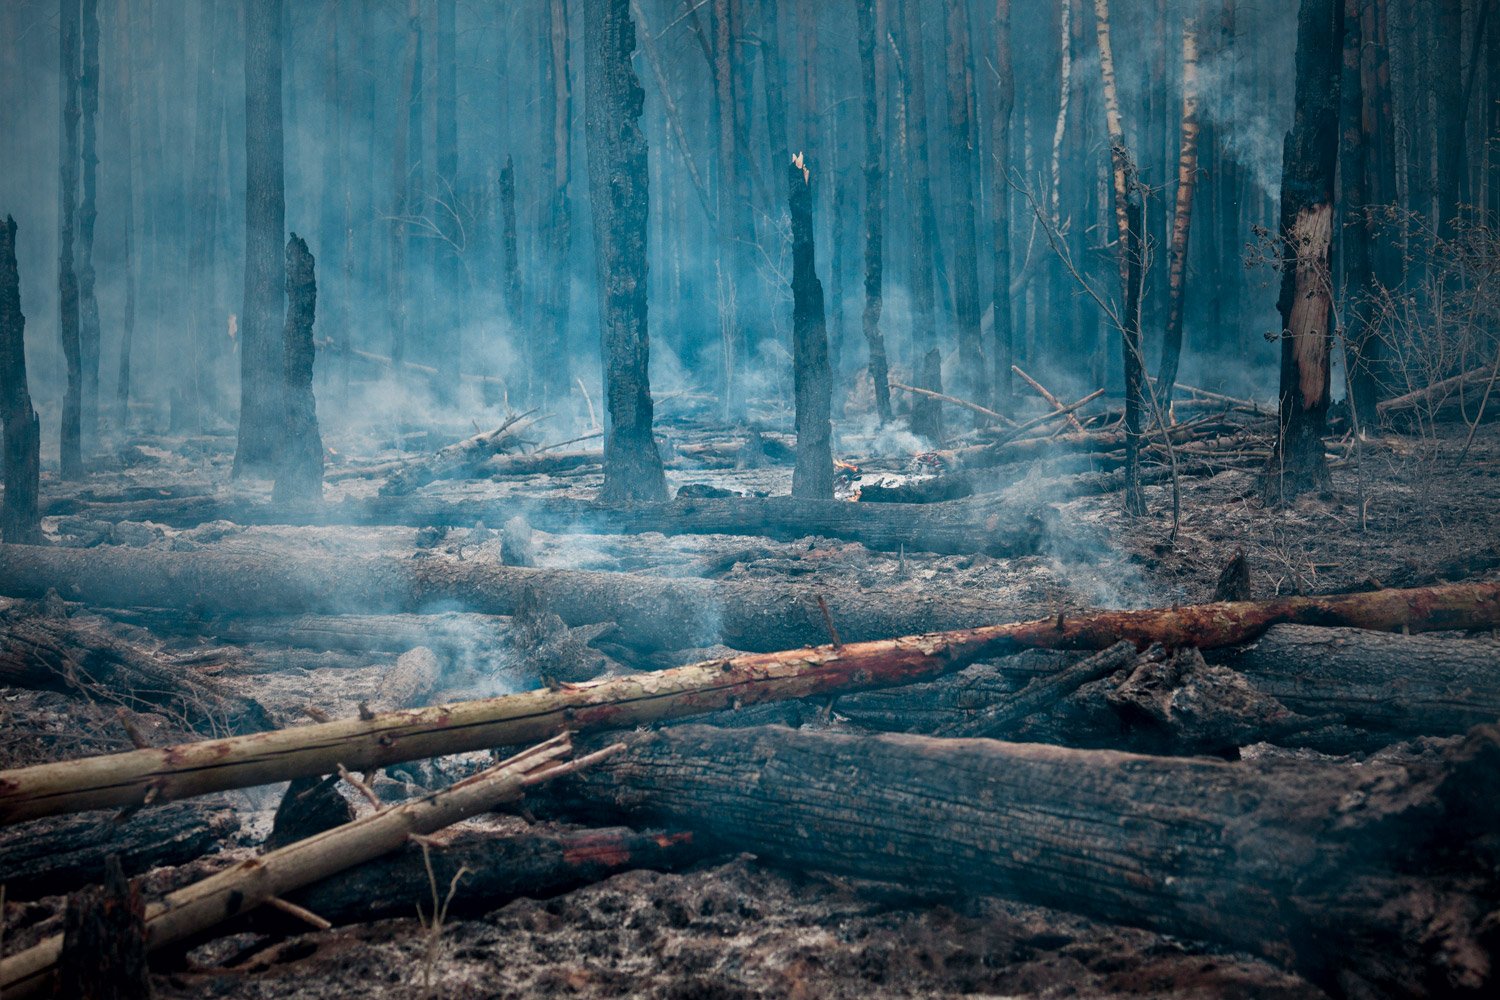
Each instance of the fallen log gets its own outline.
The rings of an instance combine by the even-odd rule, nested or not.
[[[284,894],[403,847],[414,836],[429,834],[465,818],[522,798],[526,789],[599,762],[620,748],[611,746],[568,762],[571,744],[564,735],[437,792],[412,801],[385,808],[341,826],[242,863],[172,893],[145,911],[147,947],[153,951],[267,903],[288,909]],[[31,996],[45,989],[63,948],[60,934],[0,961],[0,993],[11,998]]]
[[[1370,752],[1406,739],[1453,736],[1500,717],[1500,644],[1489,640],[1277,624],[1249,643],[1211,653],[1210,664],[1229,669],[1248,688],[1229,692],[1191,676],[1161,695],[1183,718],[1167,727],[1150,725],[1126,704],[1110,704],[1117,680],[1081,689],[1083,683],[1103,676],[1110,651],[1073,665],[1034,655],[980,663],[931,682],[841,696],[834,707],[843,723],[874,732],[990,737],[1082,747],[1147,750],[1154,753],[1231,752],[1247,744],[1262,741],[1335,753]],[[706,720],[720,725],[801,724],[823,710],[823,703],[766,705],[749,711],[719,713]],[[1134,665],[1121,659],[1114,667]]]
[[[98,616],[84,615],[73,617],[50,613],[39,605],[21,605],[0,610],[0,684],[33,689],[57,690],[149,711],[164,710],[178,716],[199,731],[241,733],[271,729],[272,721],[265,709],[253,699],[233,693],[203,673],[197,666],[180,663],[130,642],[114,633],[122,628]]]
[[[954,892],[993,894],[1251,951],[1293,967],[1326,989],[1353,996],[1482,996],[1495,988],[1493,921],[1500,889],[1488,849],[1500,817],[1492,791],[1500,775],[1500,728],[1483,726],[1439,758],[1402,763],[1227,762],[1204,758],[1165,758],[985,740],[945,740],[914,736],[855,736],[770,727],[746,730],[686,726],[625,736],[626,750],[563,791],[594,817],[602,810],[643,820],[688,826],[709,842],[799,867]]]
[[[193,616],[428,612],[455,609],[486,614],[512,615],[532,593],[544,596],[548,608],[572,627],[615,621],[623,641],[643,649],[683,649],[722,643],[736,649],[767,652],[820,643],[829,637],[818,599],[823,597],[842,636],[851,641],[983,625],[1005,616],[1005,610],[991,603],[909,593],[793,587],[768,582],[662,578],[622,573],[520,568],[434,556],[406,559],[265,556],[208,552],[164,552],[122,548],[73,549],[0,545],[0,595],[41,598],[53,587],[69,600],[97,606],[174,608]]]
[[[198,497],[172,500],[101,504],[71,499],[48,505],[48,516],[70,513],[104,521],[149,521],[183,528],[221,519],[243,524],[450,526],[499,525],[519,514],[538,530],[556,533],[701,535],[707,534],[746,535],[789,541],[815,536],[857,541],[874,550],[975,554],[1010,557],[1034,553],[1047,540],[1052,513],[1045,506],[986,498],[949,504],[885,505],[880,511],[843,501],[768,497],[704,498],[640,504],[610,504],[566,498],[441,499],[420,495],[345,499],[314,510],[283,509],[262,502],[229,498]]]
[[[434,881],[440,888],[453,884],[460,871],[465,871],[452,898],[449,916],[480,915],[519,897],[547,898],[632,869],[677,870],[705,856],[689,831],[641,832],[626,828],[555,830],[538,827],[519,832],[465,823],[429,838],[427,855],[414,843],[375,861],[349,869],[288,895],[286,899],[335,925],[411,916],[417,904],[428,907]],[[294,933],[306,930],[306,925],[284,912],[262,907],[242,925],[252,931]],[[226,934],[239,929],[238,925],[222,928]]]
[[[1458,412],[1460,403],[1469,389],[1481,388],[1489,383],[1493,376],[1493,365],[1487,364],[1466,372],[1440,380],[1422,388],[1377,403],[1377,412],[1382,418],[1391,419],[1413,410],[1425,410],[1430,419],[1450,416]]]
[[[1105,649],[1120,641],[1214,648],[1244,643],[1274,624],[1295,623],[1413,630],[1493,627],[1500,623],[1500,584],[1477,584],[1404,591],[1389,590],[1335,597],[1291,597],[1262,602],[1224,603],[1145,611],[1118,611],[884,640],[718,659],[676,668],[509,695],[190,744],[60,762],[0,772],[0,825],[65,812],[141,805],[330,772],[338,765],[363,770],[445,754],[527,743],[560,732],[617,729],[767,701],[806,698],[930,680],[978,660],[1026,648]]]
[[[0,831],[0,878],[7,900],[27,900],[66,893],[102,878],[106,857],[118,855],[126,875],[133,876],[158,867],[182,865],[216,849],[239,829],[239,819],[226,804],[210,802],[183,802],[144,812],[122,821],[111,813],[92,813],[33,822]]]
[[[404,496],[438,479],[464,477],[473,474],[482,464],[506,450],[519,448],[522,443],[521,435],[532,423],[526,419],[533,411],[510,415],[495,429],[477,434],[439,450],[434,454],[404,463],[390,475],[380,489],[380,496]]]

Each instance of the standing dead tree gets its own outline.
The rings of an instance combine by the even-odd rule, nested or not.
[[[40,541],[40,526],[38,506],[39,480],[39,422],[29,394],[24,348],[25,318],[21,310],[18,267],[15,249],[16,223],[8,215],[0,227],[0,420],[3,424],[4,497],[0,507],[0,542],[34,544]]]
[[[234,472],[238,474],[273,471],[277,460],[282,418],[283,351],[276,330],[283,316],[283,270],[280,253],[285,223],[282,93],[282,0],[251,0],[246,9],[245,79],[246,83],[245,165],[247,181],[243,305],[241,321],[241,404]]]
[[[992,389],[994,406],[1002,412],[1007,412],[1012,391],[1012,366],[1014,362],[1012,314],[1010,224],[1010,187],[1007,172],[1010,159],[1010,129],[1015,100],[1015,80],[1011,49],[1011,0],[996,0],[995,27],[996,53],[993,81],[992,161],[991,176],[991,206],[993,221],[993,274]]]
[[[1282,274],[1279,307],[1282,321],[1278,435],[1269,462],[1264,490],[1267,500],[1279,501],[1328,486],[1329,474],[1322,439],[1329,404],[1332,308],[1330,265],[1333,231],[1334,188],[1339,146],[1338,122],[1341,99],[1340,58],[1344,16],[1342,0],[1301,0],[1296,59],[1295,121],[1285,140],[1280,225]]]
[[[649,205],[646,140],[639,126],[645,97],[631,62],[637,44],[628,0],[588,0],[585,6],[586,44],[585,58],[588,173],[594,213],[595,255],[599,274],[606,412],[604,500],[614,501],[650,501],[666,499],[665,473],[653,434],[653,405],[649,384],[649,338],[647,320],[647,242]]]
[[[788,166],[789,200],[793,250],[793,317],[795,412],[797,450],[792,489],[794,498],[831,499],[833,495],[833,471],[831,445],[831,406],[832,390],[822,284],[816,273],[811,177],[800,152]],[[885,391],[888,418],[889,396],[887,387]],[[885,382],[877,381],[877,394]]]
[[[78,219],[78,254],[79,338],[82,381],[80,404],[80,428],[81,446],[92,447],[98,430],[98,402],[100,351],[100,315],[95,289],[94,242],[97,213],[97,125],[100,85],[98,0],[82,0],[81,97],[81,196]]]
[[[857,7],[865,137],[864,177],[865,189],[865,300],[862,321],[869,354],[869,373],[874,386],[877,415],[883,424],[892,418],[886,345],[880,326],[883,290],[883,248],[885,193],[885,172],[883,162],[883,138],[881,132],[881,97],[884,91],[883,56],[884,47],[877,43],[875,0],[858,0]],[[793,201],[795,206],[797,181],[793,179]],[[808,232],[808,249],[811,254],[811,236]],[[819,311],[821,317],[821,290],[819,286]]]
[[[1187,258],[1194,197],[1197,184],[1200,128],[1199,117],[1197,21],[1190,17],[1184,25],[1182,41],[1182,84],[1183,92],[1178,181],[1169,247],[1168,314],[1163,344],[1160,373],[1157,381],[1162,407],[1169,407],[1177,377],[1182,349]]]
[[[283,335],[283,392],[286,414],[273,497],[274,503],[313,504],[321,499],[324,456],[317,420],[313,386],[315,351],[313,335],[317,292],[314,260],[304,240],[293,233],[286,247],[285,284],[288,305]]]
[[[60,436],[61,471],[64,479],[79,479],[83,473],[81,438],[82,369],[80,335],[79,289],[74,257],[74,244],[79,151],[79,90],[78,83],[80,12],[78,0],[60,0],[60,85],[62,89],[62,113],[60,138],[59,195],[59,332],[67,371],[67,383],[62,409]]]
[[[956,232],[952,265],[952,283],[959,358],[961,362],[960,394],[982,403],[990,400],[989,380],[981,334],[981,311],[979,297],[977,227],[978,213],[974,172],[975,124],[972,103],[973,80],[970,59],[970,22],[967,2],[947,3],[946,36],[946,74],[948,106],[949,165],[955,208]]]
[[[1141,346],[1140,313],[1141,284],[1144,266],[1141,199],[1125,136],[1114,65],[1108,0],[1095,0],[1096,21],[1111,160],[1115,215],[1118,228],[1118,248],[1122,293],[1122,310],[1118,318],[1121,337],[1126,393],[1126,455],[1124,500],[1127,513],[1144,515],[1146,508],[1140,485],[1139,466],[1145,387],[1144,359]]]

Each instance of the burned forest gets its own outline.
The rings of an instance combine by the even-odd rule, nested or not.
[[[1477,0],[0,0],[0,997],[123,998],[1012,998],[1361,1000],[1500,996],[1500,3]]]

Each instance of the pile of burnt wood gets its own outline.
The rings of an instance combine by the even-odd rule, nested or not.
[[[11,998],[58,988],[57,976],[143,974],[146,953],[247,929],[280,933],[409,912],[410,901],[468,867],[462,905],[472,909],[568,888],[632,866],[676,867],[724,851],[749,851],[780,864],[957,892],[995,894],[1237,948],[1276,960],[1340,995],[1494,995],[1500,930],[1500,642],[1500,585],[1477,583],[1067,616],[1007,625],[978,625],[979,607],[880,609],[780,587],[778,600],[707,581],[654,581],[660,592],[599,593],[559,609],[564,620],[606,613],[667,649],[690,645],[684,622],[713,606],[718,631],[764,651],[576,683],[555,682],[518,694],[275,728],[243,705],[236,735],[0,771],[0,876],[12,900],[74,890],[64,929],[0,960],[0,992]],[[404,576],[341,564],[337,584],[194,553],[135,553],[140,564],[86,567],[83,552],[7,546],[0,591],[26,598],[53,584],[72,602],[151,601],[153,588],[261,610],[349,587],[367,604],[421,605],[437,587],[506,614],[508,578],[550,572],[502,567],[428,580],[411,560]],[[264,852],[144,902],[130,876],[208,852],[237,826],[215,793],[291,781]],[[475,751],[495,751],[493,767],[393,802],[382,767]],[[463,820],[524,802],[524,811],[586,826],[496,835]],[[92,662],[150,686],[170,670],[121,655]],[[72,640],[33,622],[30,641],[66,673]],[[868,635],[894,621],[938,620],[953,629],[886,640]],[[10,642],[0,660],[24,670],[25,652]],[[822,628],[832,642],[781,648]]]

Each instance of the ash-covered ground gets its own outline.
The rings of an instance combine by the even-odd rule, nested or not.
[[[432,898],[412,898],[410,916],[283,937],[246,934],[200,947],[156,975],[157,995],[170,998],[639,996],[644,997],[1315,997],[1320,990],[1265,961],[1200,944],[998,899],[935,896],[918,886],[875,885],[777,868],[753,857],[707,857],[678,872],[629,871],[552,898],[517,900],[483,914],[465,912],[431,928]],[[745,536],[635,534],[534,535],[536,566],[669,576],[761,580],[985,599],[1017,621],[1100,608],[1160,606],[1209,600],[1226,562],[1243,549],[1253,597],[1417,585],[1500,576],[1500,427],[1482,426],[1466,456],[1463,426],[1435,438],[1390,435],[1336,445],[1333,490],[1275,510],[1260,502],[1259,470],[1246,464],[1181,479],[1180,528],[1172,539],[1172,486],[1147,486],[1148,516],[1127,518],[1115,492],[1058,499],[1055,544],[1019,558],[872,551],[858,543],[812,537],[786,543]],[[362,704],[376,704],[403,649],[400,637],[366,646],[309,629],[296,636],[218,619],[164,629],[159,611],[73,607],[58,599],[61,613],[89,618],[120,639],[259,701],[279,726],[355,716]],[[222,521],[181,529],[146,521],[116,523],[65,514],[43,522],[54,544],[338,557],[352,555],[500,562],[502,540],[494,524],[454,528],[240,526]],[[0,689],[0,765],[7,767],[129,749],[133,741],[165,746],[191,736],[181,719],[63,690]],[[441,674],[424,694],[426,704],[536,687],[534,625],[449,612],[411,622],[447,637],[437,648]],[[229,483],[232,437],[156,435],[124,446],[117,468],[94,473],[84,487],[95,495],[266,495],[266,484]],[[225,795],[240,820],[240,831],[217,852],[178,871],[156,871],[142,881],[148,895],[251,854],[269,830],[280,786]],[[569,472],[480,481],[440,480],[420,490],[433,497],[593,496],[603,480],[596,465]],[[789,465],[701,467],[683,460],[669,465],[669,484],[775,496],[789,491]],[[866,440],[846,442],[844,492],[922,480],[934,467],[884,443],[885,456],[870,458]],[[379,480],[358,475],[402,456],[332,436],[329,499],[373,494]],[[60,927],[61,897],[6,904],[6,952]],[[693,660],[695,650],[636,656],[606,630],[586,637],[603,670],[647,669]],[[478,766],[472,756],[400,769],[386,786],[439,785]],[[1061,481],[1044,466],[1016,466],[1003,485],[1017,501],[1048,500]],[[678,444],[711,445],[732,456],[744,433],[667,427]],[[27,613],[26,603],[0,598],[0,612]],[[44,499],[63,490],[44,479]]]

